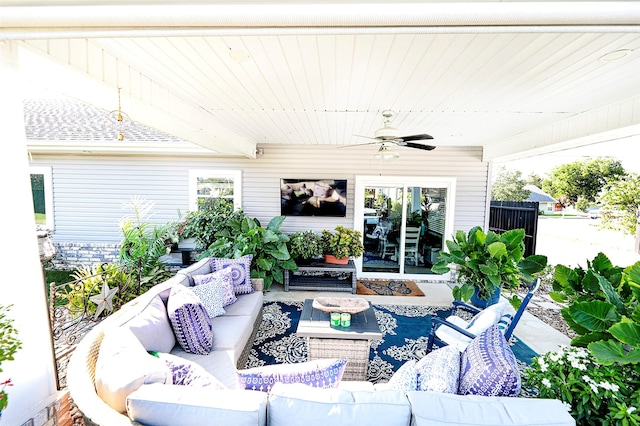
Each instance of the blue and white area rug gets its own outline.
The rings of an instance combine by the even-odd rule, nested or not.
[[[412,359],[418,360],[425,356],[431,322],[431,315],[437,315],[444,318],[450,315],[451,308],[424,306],[388,305],[374,305],[373,306],[383,336],[381,340],[374,340],[371,344],[368,380],[373,383],[386,382],[405,361]],[[256,337],[245,368],[281,363],[292,363],[306,361],[307,353],[306,339],[295,334],[302,309],[303,302],[272,302],[264,304],[263,319]],[[538,354],[514,336],[509,342],[521,368],[530,363],[532,358]]]

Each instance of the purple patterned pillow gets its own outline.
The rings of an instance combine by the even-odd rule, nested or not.
[[[223,303],[223,306],[227,306],[237,301],[234,289],[231,269],[227,268],[220,271],[204,275],[193,275],[194,285],[192,289],[196,294],[200,296],[195,290],[198,286],[214,283],[212,282],[220,282],[221,286],[221,291]]]
[[[294,383],[301,383],[309,386],[323,388],[333,388],[337,387],[341,379],[347,364],[348,359],[323,359],[298,363],[270,365],[242,370],[237,370],[238,381],[240,388],[244,389],[268,392],[274,384],[279,382],[287,384]]]
[[[462,354],[461,361],[460,381],[458,393],[462,395],[473,394],[487,396],[496,396],[517,397],[521,389],[521,379],[515,357],[511,349],[497,325],[493,325],[474,339],[472,341]]]
[[[455,394],[458,393],[460,369],[460,353],[456,346],[445,346],[431,352],[424,357],[416,364],[415,368],[417,372],[417,390],[424,391],[432,391]]]
[[[181,285],[174,285],[171,290],[167,305],[167,311],[176,339],[182,348],[187,352],[202,355],[210,353],[213,343],[212,323],[208,313],[198,297],[190,290],[186,287]]]
[[[200,365],[192,361],[167,353],[157,353],[158,358],[163,361],[172,373],[173,381],[173,385],[178,385],[202,387],[209,387],[213,389],[227,389],[227,387],[207,371]]]
[[[220,258],[211,258],[211,267],[214,272],[220,271],[226,268],[230,269],[232,273],[232,278],[235,294],[248,294],[253,292],[254,290],[251,283],[250,271],[253,254],[249,254],[236,259]]]

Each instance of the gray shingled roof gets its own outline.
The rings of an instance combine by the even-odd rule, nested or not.
[[[555,199],[536,186],[534,185],[524,185],[524,189],[531,191],[529,197],[523,201],[538,202],[551,202],[555,203],[556,201]]]
[[[110,127],[108,116],[109,112],[76,100],[68,99],[25,99],[24,104],[24,115],[27,140],[68,141],[111,141],[124,143],[117,140],[117,132]],[[125,143],[147,142],[164,143],[190,143],[181,139],[133,121],[132,125],[125,133]]]

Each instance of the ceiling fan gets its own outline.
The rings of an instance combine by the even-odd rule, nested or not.
[[[402,146],[429,151],[435,149],[436,146],[413,142],[415,141],[430,140],[434,138],[430,135],[426,134],[422,134],[403,136],[400,135],[400,131],[396,128],[391,126],[390,123],[393,116],[393,112],[389,110],[384,110],[382,114],[384,118],[384,126],[375,131],[375,137],[372,137],[356,135],[357,136],[372,139],[376,141],[364,144],[348,145],[351,146],[356,146],[374,144],[381,144],[380,152],[388,150],[389,147],[393,145]]]

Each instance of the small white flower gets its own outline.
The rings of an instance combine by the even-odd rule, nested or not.
[[[542,383],[545,387],[550,388],[551,386],[551,382],[546,378],[545,377],[542,381]]]
[[[589,376],[585,375],[583,375],[582,378],[585,383],[591,383],[592,381],[592,380]]]
[[[598,385],[594,383],[589,383],[589,385],[594,393],[597,394],[598,394]]]
[[[572,360],[571,362],[571,366],[579,370],[584,371],[587,369],[586,365],[582,364],[579,362],[575,360]]]
[[[561,356],[560,352],[556,352],[549,355],[549,357],[552,361],[557,362],[561,357]]]
[[[563,405],[568,412],[569,412],[573,409],[572,408],[571,404],[570,404],[566,402],[562,402]]]
[[[612,384],[608,382],[601,382],[597,385],[601,388],[606,390],[610,390],[614,392],[616,392],[619,390],[619,386],[615,384]]]
[[[636,407],[631,406],[631,408],[630,406],[627,410],[627,414],[632,414],[635,410],[636,412]]]

